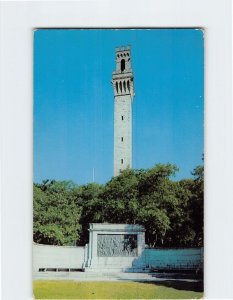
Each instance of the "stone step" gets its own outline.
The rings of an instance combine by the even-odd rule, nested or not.
[[[146,268],[125,268],[113,267],[115,268],[108,267],[102,268],[104,267],[95,266],[97,267],[91,267],[85,268],[85,272],[90,273],[97,273],[97,272],[101,274],[108,273],[108,274],[111,273],[148,273],[148,269]]]

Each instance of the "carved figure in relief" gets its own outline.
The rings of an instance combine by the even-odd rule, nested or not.
[[[129,235],[125,234],[99,234],[97,238],[97,252],[98,256],[106,257],[117,256],[136,256],[137,254],[137,235],[133,234]]]

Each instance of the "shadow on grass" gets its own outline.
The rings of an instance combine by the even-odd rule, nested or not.
[[[199,292],[203,292],[204,288],[204,286],[203,281],[191,282],[187,281],[173,280],[165,280],[159,281],[146,281],[145,283],[154,285],[168,287],[173,288],[179,290],[188,291]],[[135,282],[141,282],[143,281],[132,280]]]

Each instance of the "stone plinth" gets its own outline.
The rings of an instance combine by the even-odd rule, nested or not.
[[[144,227],[140,225],[120,224],[94,223],[91,223],[89,229],[89,243],[86,249],[86,258],[87,256],[85,271],[93,271],[100,270],[106,271],[139,271],[142,267],[140,258],[145,247],[145,232]]]

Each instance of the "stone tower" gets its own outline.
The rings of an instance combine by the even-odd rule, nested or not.
[[[129,167],[130,169],[132,166],[132,106],[134,94],[133,73],[131,67],[131,53],[129,45],[128,47],[124,47],[116,48],[115,54],[116,62],[116,69],[112,75],[112,81],[114,93],[114,176],[119,175],[121,171]]]

